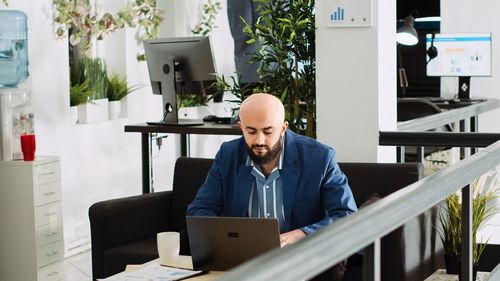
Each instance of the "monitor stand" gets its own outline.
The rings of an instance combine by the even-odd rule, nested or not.
[[[158,122],[145,122],[149,125],[183,126],[195,126],[204,124],[203,120],[199,119],[179,119],[177,109],[177,98],[175,85],[176,79],[176,71],[182,68],[181,62],[177,62],[171,58],[165,58],[161,73],[163,73],[162,79],[155,84],[157,88],[153,90],[153,93],[162,95],[162,103],[164,106],[164,114],[162,120]]]
[[[466,77],[459,77],[458,80],[458,98],[461,100],[469,100],[470,98],[470,76]]]

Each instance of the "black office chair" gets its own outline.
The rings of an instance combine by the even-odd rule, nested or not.
[[[435,114],[442,112],[442,110],[436,105],[430,101],[424,98],[402,98],[397,101],[397,121],[406,121]],[[417,147],[405,147],[405,162],[418,162],[418,156]],[[445,150],[450,148],[444,147],[424,147],[424,157],[429,155],[435,152]],[[435,131],[447,131],[452,132],[453,128],[451,124],[447,124],[443,126],[432,130]]]

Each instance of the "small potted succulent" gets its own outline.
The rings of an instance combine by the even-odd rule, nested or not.
[[[109,107],[109,119],[116,119],[120,117],[126,117],[126,110],[121,109],[126,108],[126,104],[123,99],[129,94],[141,87],[140,85],[128,86],[127,82],[126,77],[121,77],[117,74],[111,74],[108,78],[107,97],[109,101],[108,105]]]

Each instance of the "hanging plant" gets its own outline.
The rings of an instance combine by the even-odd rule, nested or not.
[[[3,4],[6,6],[8,6],[8,1],[6,0],[2,0]]]
[[[126,26],[131,27],[138,27],[138,31],[140,40],[155,38],[159,35],[159,26],[163,18],[163,9],[156,8],[156,0],[134,0],[128,4],[115,15],[107,13],[100,16],[86,0],[54,0],[55,15],[54,20],[56,30],[55,32],[58,38],[64,38],[69,32],[69,40],[71,45],[80,47],[83,54],[89,57],[92,45],[92,39],[102,40],[105,34],[111,33]],[[137,56],[138,60],[144,60],[144,53]]]
[[[218,0],[207,0],[203,5],[199,14],[199,20],[195,27],[191,30],[192,34],[196,35],[207,36],[215,27],[216,29],[215,22],[218,13],[221,9],[221,2]]]

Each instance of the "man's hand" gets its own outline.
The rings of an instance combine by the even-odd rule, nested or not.
[[[284,233],[280,235],[280,241],[281,247],[284,247],[290,244],[292,244],[306,237],[306,234],[302,231],[299,229],[297,229],[292,231]]]

